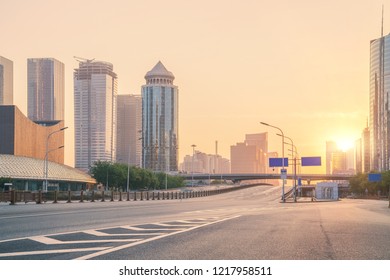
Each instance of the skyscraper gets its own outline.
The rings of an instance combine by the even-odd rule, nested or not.
[[[159,61],[152,70],[145,75],[146,85],[142,86],[142,131],[143,165],[145,168],[155,171],[178,171],[178,90],[177,86],[173,85],[174,75],[165,68],[163,64]]]
[[[142,141],[140,133],[142,129],[142,99],[140,95],[117,95],[117,131],[116,144],[117,148],[116,153],[116,161],[119,162],[137,166],[141,166]]]
[[[98,160],[105,161],[114,161],[116,149],[116,112],[117,78],[116,74],[111,63],[91,60],[79,60],[79,68],[74,70],[74,110],[75,144],[75,167],[84,171],[88,171],[93,163]]]
[[[64,64],[61,62],[53,58],[31,58],[27,60],[28,68],[28,116],[31,120],[36,121],[64,120],[64,93],[65,89],[64,72]]]
[[[369,119],[370,145],[370,169],[378,171],[389,170],[390,164],[390,110],[389,105],[390,83],[389,79],[387,78],[390,74],[390,33],[389,35],[381,37],[370,42],[370,98],[369,105],[370,114]]]
[[[1,56],[0,57],[0,105],[13,105],[13,63],[12,61]]]

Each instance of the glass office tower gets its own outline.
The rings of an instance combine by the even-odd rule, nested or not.
[[[370,140],[371,170],[380,171],[389,170],[390,154],[390,126],[389,117],[390,109],[389,104],[390,82],[390,35],[388,35],[371,41],[370,46],[370,104],[369,102],[370,112],[369,124],[370,130]]]
[[[116,106],[115,106],[117,91],[117,75],[113,71],[113,66],[111,63],[89,60],[79,62],[79,68],[74,70],[74,118],[75,140],[75,167],[86,172],[88,172],[93,163],[98,160],[105,161],[115,161],[116,144],[115,140],[116,134]]]
[[[64,72],[64,64],[61,62],[53,58],[31,58],[27,60],[28,72],[28,116],[31,120],[36,121],[64,120],[64,103],[65,105],[64,96],[65,87]]]
[[[166,69],[162,63],[158,62],[154,68],[145,75],[146,85],[142,86],[142,133],[143,167],[155,171],[167,172],[178,170],[178,90],[177,86],[173,85],[174,75]]]
[[[1,56],[0,57],[0,105],[13,105],[13,62],[10,60]]]

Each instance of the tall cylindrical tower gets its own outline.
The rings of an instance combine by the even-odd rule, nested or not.
[[[167,172],[178,170],[178,90],[177,86],[173,85],[174,75],[164,67],[164,65],[159,61],[152,70],[145,75],[146,85],[142,86],[142,145],[143,167],[155,171]]]

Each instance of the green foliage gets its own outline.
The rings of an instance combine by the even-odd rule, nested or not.
[[[356,194],[365,194],[367,189],[367,191],[369,195],[377,195],[379,190],[382,195],[384,195],[388,194],[389,190],[390,182],[390,171],[386,171],[381,173],[382,175],[382,181],[378,182],[369,182],[368,179],[368,174],[364,174],[360,173],[354,176],[354,177],[350,179],[350,191]]]
[[[165,189],[166,179],[167,176],[167,188],[177,188],[185,186],[183,178],[177,176],[165,175],[165,173],[155,173],[151,171],[134,166],[129,167],[125,164],[108,162],[109,161],[96,161],[90,169],[91,176],[96,179],[97,182],[106,186],[108,182],[109,189],[114,188],[125,191],[127,187],[127,176],[129,171],[129,190],[154,189]]]

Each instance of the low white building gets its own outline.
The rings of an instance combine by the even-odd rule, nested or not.
[[[315,190],[315,195],[316,199],[339,200],[338,199],[338,183],[334,182],[319,182],[321,183],[317,183]]]

